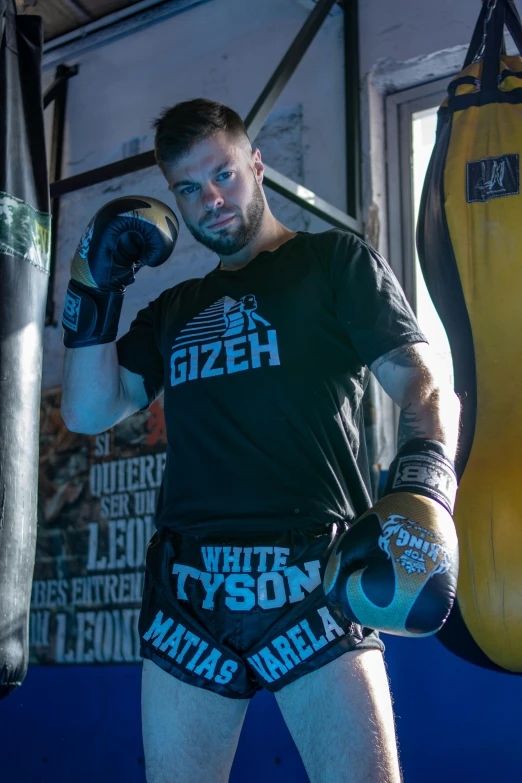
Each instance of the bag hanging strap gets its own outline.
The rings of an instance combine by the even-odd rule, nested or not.
[[[507,55],[504,34],[504,28],[506,24],[521,56],[522,56],[522,22],[513,0],[482,0],[482,9],[476,24],[463,66],[463,70],[473,63],[483,59],[482,80],[482,91],[495,90],[498,86],[498,64],[500,56]]]
[[[486,0],[482,0],[482,6],[472,37],[466,56],[462,69],[463,70],[467,68],[474,60],[485,40],[486,32],[486,19],[488,12]]]
[[[485,38],[483,50],[484,54],[483,59],[481,92],[487,92],[497,90],[499,79],[499,62],[505,22],[506,8],[505,0],[487,0],[488,15],[485,25]]]

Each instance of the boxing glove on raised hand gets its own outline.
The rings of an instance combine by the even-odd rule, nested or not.
[[[452,515],[456,490],[456,477],[452,461],[447,457],[443,445],[434,440],[412,439],[405,444],[391,465],[384,497],[358,519],[340,538],[327,564],[323,586],[329,603],[340,606],[345,616],[358,624],[388,633],[405,636],[428,636],[440,629],[449,614],[456,595],[458,571],[458,542]]]
[[[74,255],[64,309],[62,324],[64,331],[63,344],[70,349],[115,341],[126,286],[134,282],[136,272],[144,265],[154,267],[161,265],[169,258],[175,246],[179,229],[178,220],[170,208],[159,200],[140,196],[127,196],[112,200],[99,210],[88,225]]]

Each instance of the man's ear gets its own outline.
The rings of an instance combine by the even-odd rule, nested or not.
[[[252,149],[252,160],[257,180],[260,185],[263,181],[264,169],[264,165],[262,161],[261,154],[260,150],[257,148]]]

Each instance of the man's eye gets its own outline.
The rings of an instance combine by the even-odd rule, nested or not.
[[[195,185],[191,185],[186,187],[181,190],[181,194],[186,195],[193,193],[196,189],[196,187]]]
[[[217,178],[218,180],[223,179],[229,179],[232,174],[232,172],[228,171],[227,172],[223,172],[219,174]]]

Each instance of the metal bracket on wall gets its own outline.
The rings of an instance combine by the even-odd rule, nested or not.
[[[70,66],[62,64],[57,67],[54,81],[44,94],[44,109],[54,101],[54,111],[50,163],[51,200],[50,205],[52,219],[51,230],[50,265],[50,276],[46,306],[45,325],[57,326],[54,316],[55,311],[54,294],[55,263],[60,209],[60,198],[52,193],[52,185],[61,180],[63,157],[63,149],[66,113],[68,80],[73,76],[77,75],[79,69],[78,65]]]
[[[63,86],[71,76],[77,75],[79,69],[78,65],[69,67],[69,66],[62,65],[57,68],[54,81],[46,91],[43,99],[44,109],[47,108],[50,103],[55,100],[60,99],[61,95],[60,91]]]
[[[358,234],[362,234],[362,229],[357,220],[319,197],[312,191],[273,169],[265,164],[265,171],[263,183],[276,192],[284,196],[292,202],[318,217],[326,221],[335,227],[346,229]]]
[[[344,11],[345,89],[347,172],[347,213],[332,205],[302,185],[266,166],[264,184],[307,211],[322,219],[331,225],[349,230],[364,237],[364,227],[361,216],[359,105],[359,65],[357,0],[344,0],[341,4]],[[281,93],[295,71],[315,36],[337,0],[317,0],[314,7],[244,121],[252,141],[256,137]],[[156,165],[153,150],[61,180],[59,175],[52,177],[50,189],[53,209],[53,225],[58,226],[58,217],[54,215],[54,206],[61,195]],[[61,65],[57,70],[56,81],[48,90],[44,100],[56,100],[60,90],[66,90],[66,80],[60,70]],[[48,304],[48,316],[45,323],[56,325],[54,321],[54,303]],[[51,272],[50,291],[52,291],[54,260],[54,245],[52,240],[51,251]],[[66,118],[63,112],[61,118],[61,142],[63,142],[63,126]],[[62,144],[60,144],[60,174]]]
[[[255,139],[269,115],[279,96],[290,79],[330,11],[336,0],[319,0],[313,9],[271,77],[244,121],[251,141]]]

